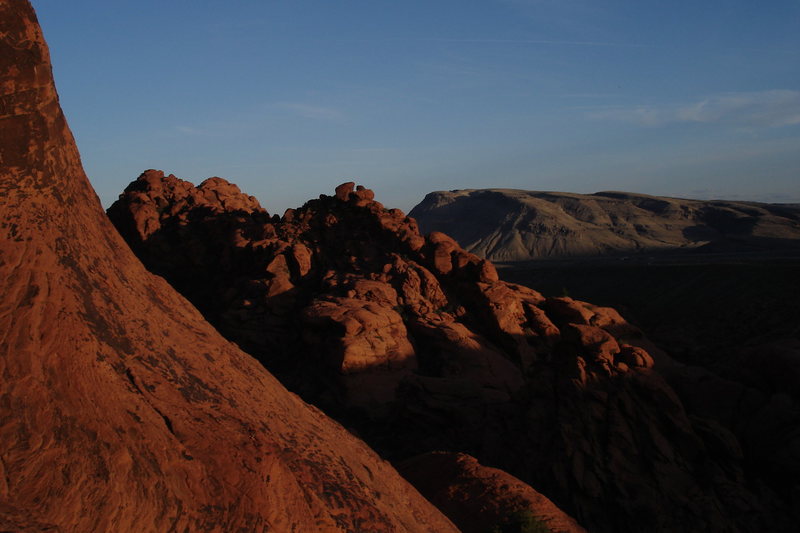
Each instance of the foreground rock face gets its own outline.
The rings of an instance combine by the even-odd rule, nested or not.
[[[434,191],[410,212],[424,231],[442,231],[452,236],[470,252],[494,261],[516,261],[558,256],[579,256],[703,247],[708,250],[725,251],[730,248],[772,249],[778,246],[789,246],[800,250],[800,206],[739,202],[687,200],[618,192],[603,192],[587,195],[582,194],[499,189]]]
[[[0,527],[12,531],[457,531],[450,523],[361,441],[287,391],[262,366],[220,336],[191,305],[161,279],[146,272],[109,223],[81,168],[78,152],[58,104],[46,48],[32,8],[27,1],[0,2],[0,264]],[[225,208],[233,208],[222,196],[214,198]]]
[[[399,461],[434,449],[464,452],[535,487],[591,531],[740,531],[791,530],[787,491],[769,486],[743,457],[737,436],[714,419],[690,413],[663,375],[681,373],[684,368],[649,346],[640,332],[615,311],[568,298],[546,298],[530,288],[499,281],[493,265],[466,251],[443,232],[421,236],[414,220],[375,201],[372,191],[349,182],[281,217],[270,216],[248,196],[230,200],[231,210],[207,201],[209,184],[229,192],[233,187],[219,178],[196,187],[158,171],[147,171],[129,186],[107,214],[147,266],[174,284],[229,338],[254,355],[292,389],[350,427],[386,457]],[[682,380],[688,393],[703,393],[702,378]]]

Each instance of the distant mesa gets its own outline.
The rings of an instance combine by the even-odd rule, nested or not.
[[[466,250],[493,261],[518,261],[544,258],[623,254],[645,251],[661,251],[699,249],[707,251],[760,250],[784,246],[800,249],[800,207],[794,205],[741,202],[689,200],[621,192],[604,192],[585,194],[498,189],[459,190],[431,192],[410,212],[424,232],[441,231],[454,237]]]

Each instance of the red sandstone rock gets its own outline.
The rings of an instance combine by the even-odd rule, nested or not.
[[[317,300],[303,310],[303,327],[306,344],[327,359],[318,363],[343,375],[340,382],[344,385],[347,405],[368,411],[383,412],[394,398],[397,385],[417,367],[416,353],[407,337],[406,328],[400,315],[391,308],[378,302],[349,298],[333,298],[329,300]]]
[[[140,258],[180,287],[188,268],[199,282],[181,289],[225,334],[259,358],[290,387],[352,428],[388,457],[403,458],[436,449],[469,451],[485,463],[497,465],[552,497],[590,529],[600,531],[710,531],[778,529],[769,512],[771,495],[746,480],[742,456],[714,450],[731,450],[730,437],[704,418],[690,417],[678,397],[659,372],[663,367],[673,373],[675,367],[614,310],[567,298],[545,298],[536,291],[497,280],[494,267],[457,247],[446,235],[420,236],[413,220],[349,190],[347,201],[323,195],[266,228],[259,210],[186,215],[160,220],[162,231],[141,241]],[[139,201],[132,190],[111,210],[117,223],[124,229],[128,201]],[[307,250],[309,270],[302,274],[294,250]],[[284,293],[271,290],[278,278],[287,283]]]
[[[570,341],[581,347],[595,359],[609,363],[613,361],[614,356],[620,352],[620,347],[615,338],[607,332],[599,327],[576,324],[568,324],[562,331],[563,335]]]
[[[309,273],[312,266],[311,256],[312,257],[311,251],[303,243],[295,243],[292,247],[292,256],[298,272],[298,276],[302,277]]]
[[[363,186],[359,185],[356,190],[350,194],[350,198],[356,206],[365,206],[370,204],[374,199],[374,193],[372,190],[364,188]]]
[[[261,365],[220,336],[191,305],[160,278],[145,271],[109,223],[81,168],[78,152],[58,104],[46,48],[29,2],[0,2],[0,158],[3,164],[0,174],[0,344],[2,384],[0,399],[0,528],[5,530],[90,531],[455,531],[454,527],[361,441],[284,389]],[[162,230],[165,217],[180,226],[192,197],[216,215],[245,209],[262,214],[255,200],[242,198],[234,186],[212,179],[195,189],[174,179],[149,172],[127,193],[133,215],[128,233],[146,240]]]
[[[684,369],[655,347],[614,310],[567,298],[545,298],[534,290],[500,281],[492,264],[464,250],[445,234],[420,235],[416,222],[398,210],[384,208],[365,187],[347,183],[276,220],[224,181],[212,180],[197,188],[175,178],[148,173],[129,187],[108,213],[145,264],[179,288],[225,335],[255,356],[289,387],[334,416],[392,460],[436,449],[468,451],[485,463],[498,466],[547,494],[592,531],[757,531],[786,529],[789,504],[795,486],[793,441],[778,445],[767,435],[792,434],[796,417],[786,393],[750,399],[751,390]],[[718,420],[738,421],[741,414],[749,428],[734,435]],[[751,456],[770,466],[766,476],[748,463]],[[753,449],[762,445],[777,452],[773,461]],[[681,398],[664,377],[681,389]],[[760,379],[778,379],[759,371]]]
[[[494,282],[499,281],[499,277],[496,269],[493,264],[486,260],[482,260],[479,264],[480,269],[479,274],[479,281],[486,283],[490,283]]]
[[[448,305],[448,301],[437,278],[428,270],[418,263],[404,259],[398,256],[393,256],[387,275],[391,274],[391,281],[395,286],[399,286],[398,291],[402,298],[403,305],[411,312],[417,315],[424,316],[444,308]]]
[[[590,324],[594,313],[580,302],[568,297],[556,297],[547,299],[544,306],[546,310],[556,323]]]
[[[623,344],[620,349],[619,356],[620,360],[630,367],[651,368],[654,363],[652,358],[643,348]]]
[[[355,182],[346,182],[336,187],[335,192],[335,197],[341,201],[346,201],[349,199],[351,192],[353,192],[355,186]]]
[[[524,385],[524,378],[519,368],[506,358],[503,352],[485,338],[467,329],[463,324],[445,319],[440,321],[419,321],[412,326],[416,342],[428,352],[434,352],[438,355],[439,375],[444,378],[466,379],[484,389],[492,389],[487,394],[507,399]]]
[[[407,340],[405,327],[399,314],[392,309],[373,302],[348,298],[338,298],[330,300],[316,301],[304,309],[304,317],[308,326],[333,327],[331,342],[342,341],[341,361],[338,356],[334,362],[336,368],[346,374],[383,367],[388,370],[415,367],[413,348]]]
[[[441,274],[449,274],[453,268],[452,252],[460,248],[454,240],[444,234],[437,232],[433,232],[427,237],[431,247],[429,254],[432,256],[433,267],[436,273]]]
[[[423,495],[438,507],[465,533],[484,533],[503,526],[510,530],[514,526],[508,522],[516,517],[524,519],[527,513],[553,533],[586,533],[576,521],[562,511],[547,498],[520,480],[499,469],[483,466],[473,457],[460,453],[432,452],[406,460],[398,466],[400,473],[419,489]]]
[[[525,302],[523,305],[528,321],[530,334],[542,339],[547,343],[552,344],[557,341],[560,336],[560,331],[553,323],[547,315],[545,311],[533,303]]]

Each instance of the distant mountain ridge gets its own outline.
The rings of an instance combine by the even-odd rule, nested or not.
[[[793,204],[769,204],[749,202],[691,200],[612,191],[586,194],[499,189],[465,189],[431,192],[408,214],[417,220],[423,232],[440,231],[453,237],[467,250],[492,261],[513,261],[562,256],[602,255],[650,250],[688,249],[701,247],[724,250],[734,246],[763,248],[786,244],[800,247],[800,207]]]

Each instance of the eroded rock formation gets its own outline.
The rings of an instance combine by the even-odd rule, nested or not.
[[[748,470],[736,436],[716,420],[688,412],[663,373],[678,374],[683,367],[650,346],[639,330],[626,322],[616,311],[568,298],[547,298],[529,288],[500,281],[492,264],[466,251],[447,235],[435,232],[423,238],[412,218],[375,202],[373,192],[349,182],[281,217],[270,216],[248,197],[230,201],[233,210],[207,204],[209,182],[230,191],[232,186],[216,178],[195,188],[180,179],[149,170],[130,185],[108,214],[148,267],[176,285],[229,338],[254,355],[292,389],[350,427],[386,457],[399,461],[434,449],[468,453],[485,465],[496,466],[536,488],[592,531],[753,531],[787,529],[788,501]],[[686,384],[697,392],[697,379]]]
[[[361,441],[286,390],[261,365],[220,336],[186,300],[160,278],[147,272],[109,223],[82,170],[78,152],[58,103],[45,44],[33,10],[27,0],[0,1],[0,324],[0,529],[14,531],[432,531],[455,531],[453,525]],[[230,210],[241,206],[226,202],[224,183],[215,183],[209,203]]]

